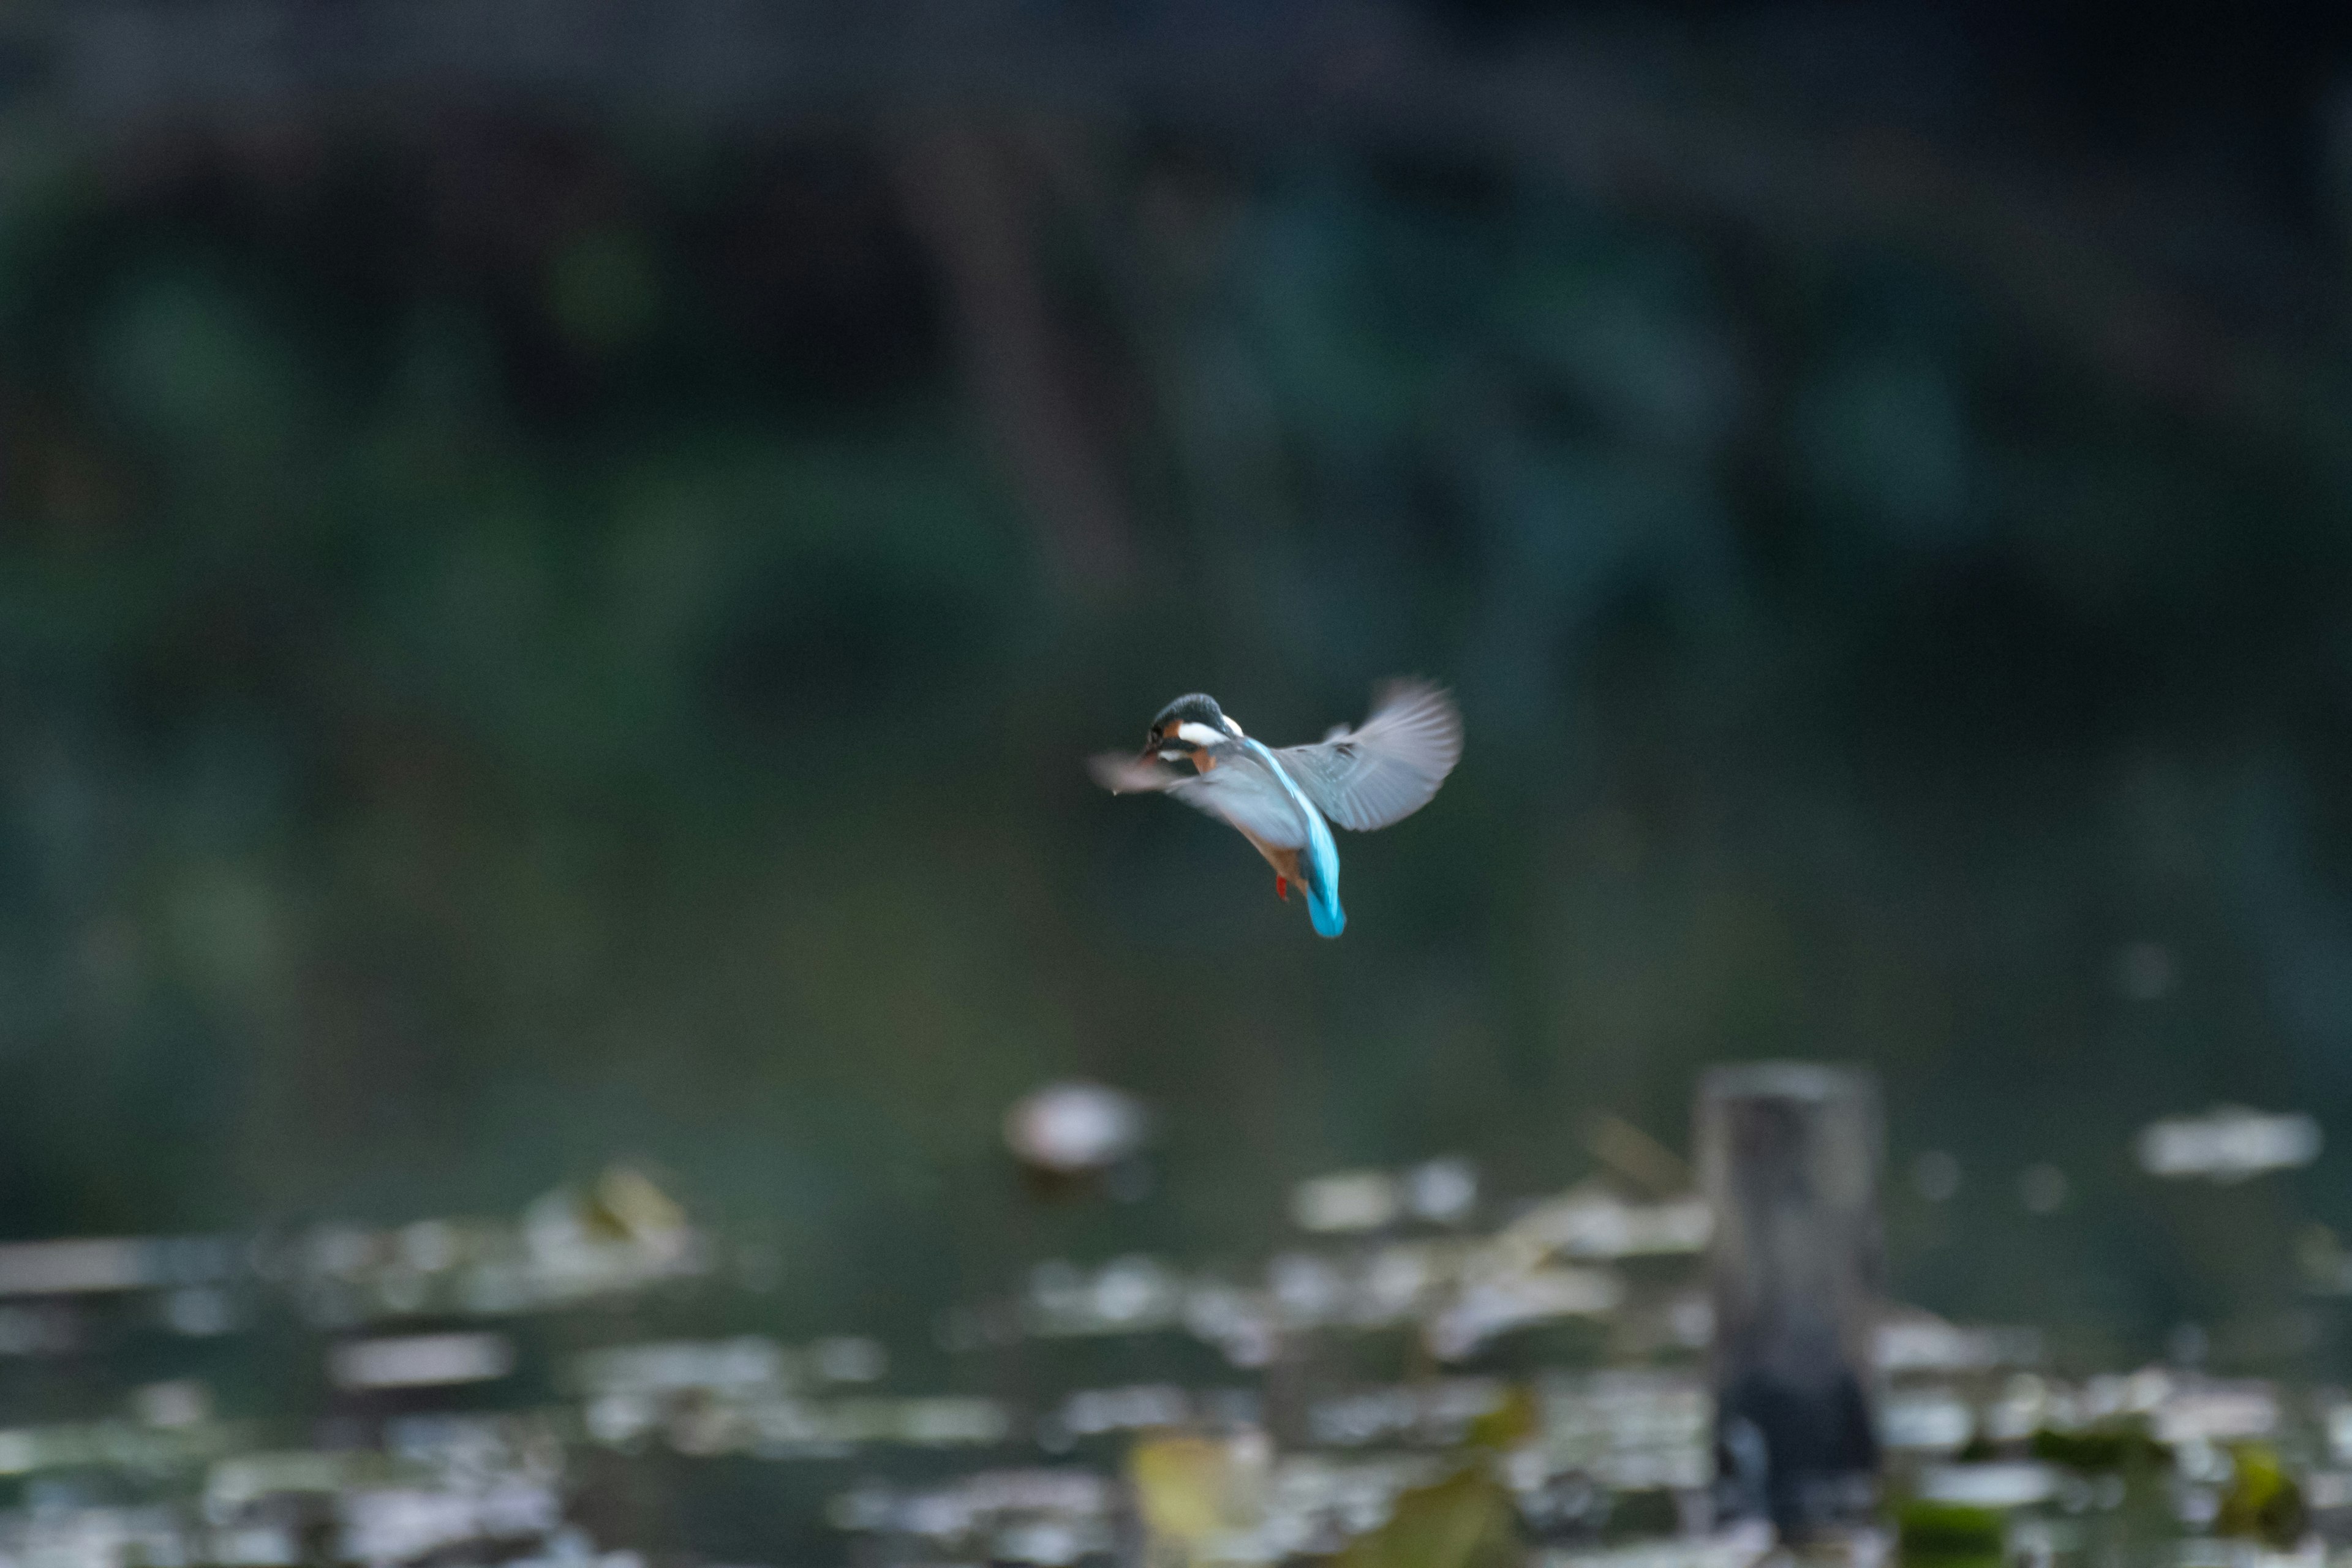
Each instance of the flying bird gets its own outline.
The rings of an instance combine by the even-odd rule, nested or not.
[[[1375,690],[1373,710],[1360,727],[1337,726],[1320,742],[1273,750],[1253,739],[1210,697],[1197,693],[1177,698],[1155,716],[1140,754],[1101,753],[1088,763],[1095,779],[1114,794],[1161,792],[1224,821],[1240,832],[1276,871],[1276,896],[1286,900],[1293,882],[1303,889],[1314,930],[1326,938],[1337,938],[1346,926],[1339,894],[1339,858],[1329,824],[1361,832],[1388,826],[1426,805],[1458,761],[1462,743],[1461,714],[1447,691],[1425,681],[1391,681]]]

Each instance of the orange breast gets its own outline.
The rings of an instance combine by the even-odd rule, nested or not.
[[[1279,875],[1304,886],[1306,880],[1299,871],[1299,851],[1294,848],[1283,848],[1273,847],[1244,830],[1241,830],[1244,837]]]

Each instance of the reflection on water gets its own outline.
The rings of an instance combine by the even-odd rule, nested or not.
[[[0,1246],[0,1373],[21,1422],[0,1432],[0,1563],[47,1568],[492,1563],[634,1568],[646,1562],[841,1561],[865,1564],[1276,1563],[1317,1559],[1455,1568],[1540,1558],[1553,1568],[1744,1568],[1775,1550],[1769,1530],[1717,1516],[1704,1354],[1712,1327],[1697,1269],[1711,1216],[1687,1194],[1592,1182],[1555,1196],[1498,1205],[1467,1162],[1446,1158],[1400,1170],[1333,1173],[1287,1195],[1303,1242],[1238,1271],[1141,1254],[1039,1263],[1010,1295],[944,1313],[931,1346],[895,1347],[852,1333],[797,1344],[725,1330],[773,1267],[698,1227],[654,1179],[625,1166],[543,1198],[512,1219],[441,1216],[383,1230],[335,1225],[258,1237],[89,1238]],[[1888,1469],[1882,1529],[1811,1550],[1846,1561],[2241,1563],[2289,1553],[2312,1562],[2352,1531],[2352,1396],[2159,1366],[2057,1377],[2031,1326],[1963,1325],[1897,1309],[1876,1332]],[[2150,1130],[2165,1173],[2236,1180],[2313,1146],[2298,1121],[2231,1111]],[[1153,1375],[1103,1376],[1120,1347],[1156,1346]],[[690,1309],[693,1331],[649,1334],[654,1303]],[[750,1527],[714,1530],[750,1496],[769,1506]],[[1088,1138],[1106,1168],[1129,1153],[1129,1140]],[[1012,1131],[1060,1125],[1042,1111]]]

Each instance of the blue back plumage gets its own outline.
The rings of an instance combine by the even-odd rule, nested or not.
[[[1345,914],[1339,899],[1339,858],[1334,839],[1323,816],[1309,802],[1267,748],[1253,739],[1242,742],[1266,765],[1307,825],[1307,842],[1302,848],[1302,869],[1307,873],[1305,888],[1312,927],[1320,937],[1336,938],[1345,931]]]

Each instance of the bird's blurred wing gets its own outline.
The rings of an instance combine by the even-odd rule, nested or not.
[[[1425,805],[1458,762],[1462,745],[1462,723],[1459,710],[1444,689],[1423,681],[1390,683],[1376,693],[1373,711],[1359,729],[1337,728],[1323,742],[1281,749],[1274,754],[1314,805],[1333,822],[1355,831],[1368,831],[1389,826]]]
[[[1276,848],[1300,848],[1308,843],[1310,830],[1298,805],[1262,761],[1237,747],[1210,771],[1169,785],[1168,793],[1200,810],[1221,818],[1263,844]]]
[[[1240,746],[1217,748],[1217,764],[1204,773],[1165,768],[1131,756],[1103,752],[1089,760],[1089,770],[1099,784],[1115,793],[1164,793],[1224,822],[1275,848],[1297,848],[1307,844],[1309,831],[1290,796],[1263,762]]]
[[[1129,753],[1104,752],[1087,759],[1088,772],[1100,785],[1114,794],[1163,792],[1186,777],[1168,767]]]

